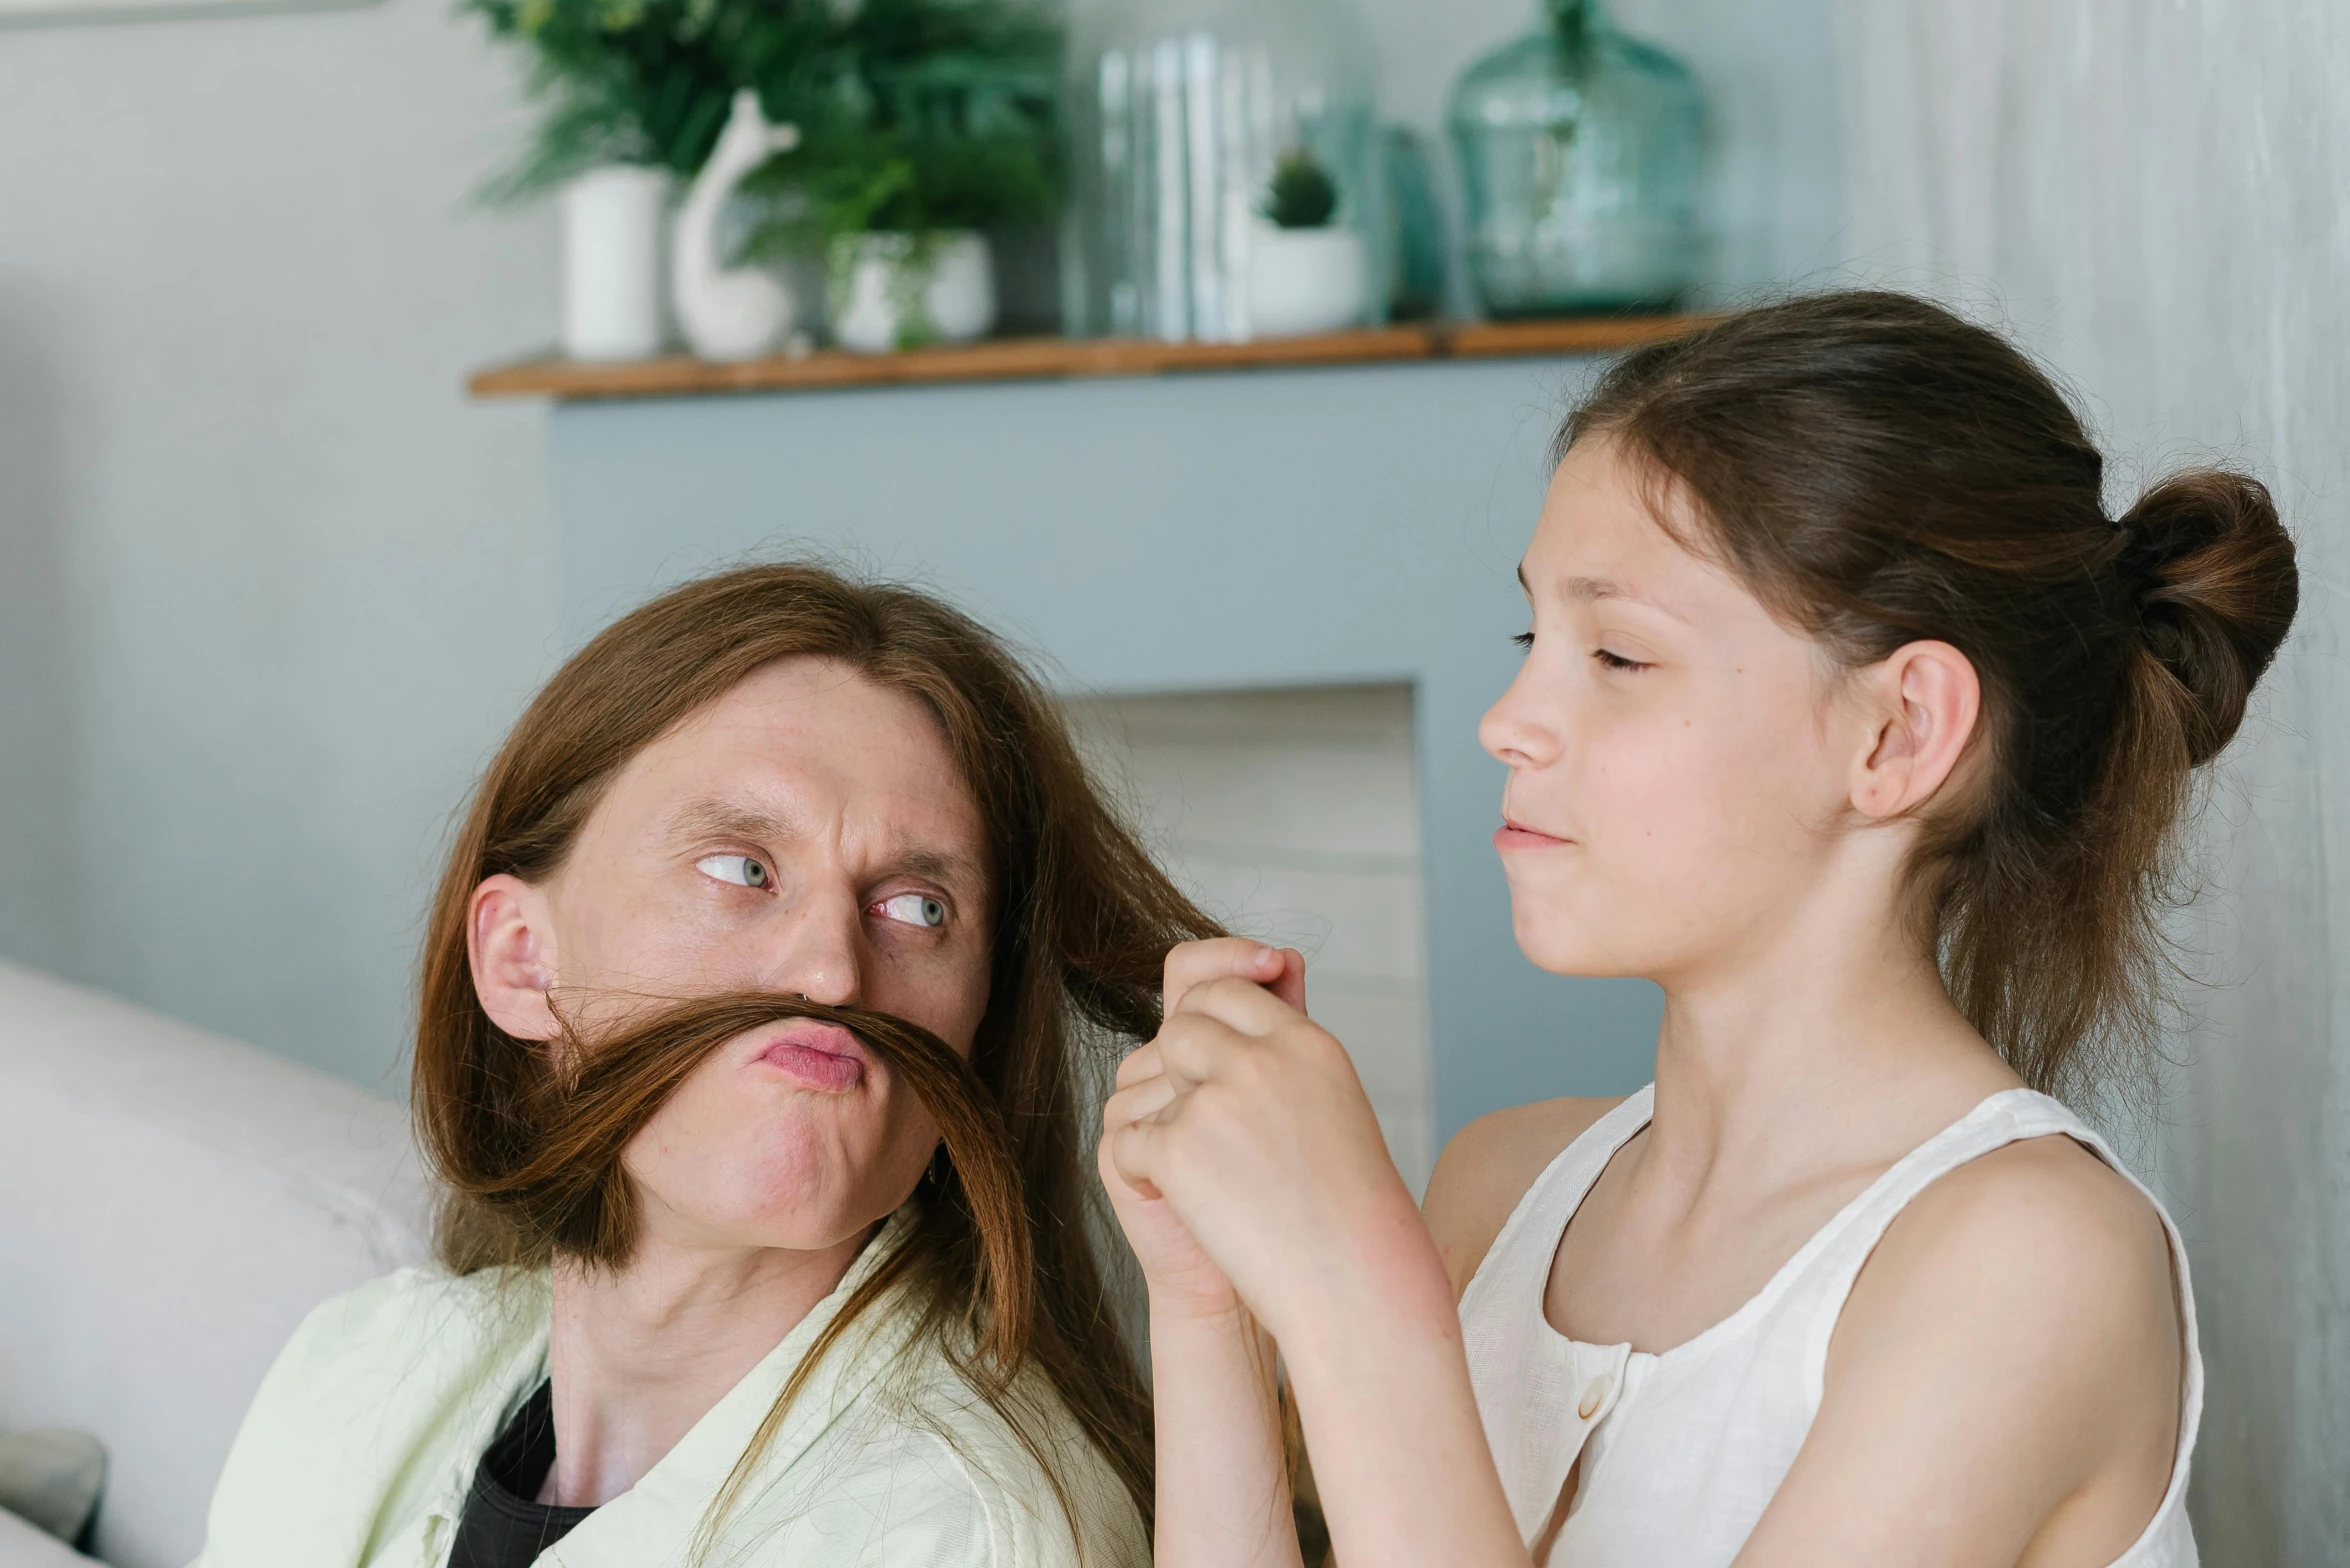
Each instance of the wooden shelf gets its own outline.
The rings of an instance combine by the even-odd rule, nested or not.
[[[1687,332],[1711,318],[1691,315],[1409,325],[1243,343],[1171,343],[1142,339],[1017,338],[872,355],[833,350],[720,364],[681,354],[630,362],[589,362],[547,356],[483,370],[470,378],[467,389],[476,397],[550,397],[561,400],[617,399],[985,381],[1141,376],[1172,373],[1474,358],[1530,357],[1611,352]]]

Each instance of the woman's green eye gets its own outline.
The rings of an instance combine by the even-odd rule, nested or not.
[[[716,880],[751,888],[764,888],[770,884],[770,872],[760,861],[745,855],[723,854],[708,856],[697,862],[697,869]]]
[[[938,898],[914,893],[904,893],[882,901],[877,908],[886,918],[927,928],[942,926],[947,916],[946,906]]]

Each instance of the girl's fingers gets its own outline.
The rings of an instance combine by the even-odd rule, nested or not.
[[[1115,1088],[1123,1090],[1146,1079],[1159,1076],[1163,1071],[1159,1048],[1155,1040],[1131,1052],[1120,1064],[1115,1077]]]
[[[1161,1194],[1152,1177],[1158,1144],[1159,1123],[1154,1119],[1129,1121],[1115,1127],[1109,1135],[1111,1162],[1121,1180],[1140,1196],[1151,1199],[1161,1198]]]
[[[1179,1087],[1166,1076],[1154,1076],[1123,1088],[1104,1104],[1103,1126],[1111,1131],[1129,1124],[1155,1117],[1181,1093]]]
[[[1305,959],[1303,953],[1294,948],[1278,949],[1280,972],[1275,978],[1264,983],[1271,993],[1286,1005],[1301,1013],[1306,1012],[1305,975]]]
[[[1207,1017],[1243,1034],[1265,1036],[1300,1021],[1300,1012],[1262,985],[1231,978],[1204,982],[1186,992],[1176,1017],[1168,1020],[1170,1028],[1179,1018]],[[1165,1039],[1168,1031],[1162,1028],[1161,1040]]]
[[[1250,1039],[1219,1019],[1202,1012],[1186,1011],[1167,1020],[1155,1042],[1163,1074],[1179,1090],[1187,1090],[1216,1076],[1230,1062],[1234,1054],[1249,1047]],[[1219,982],[1242,986],[1246,982]]]
[[[1170,950],[1165,965],[1162,999],[1165,1012],[1175,1012],[1190,989],[1217,979],[1232,978],[1256,984],[1272,984],[1282,979],[1287,965],[1280,952],[1260,942],[1240,937],[1224,937],[1179,944]]]

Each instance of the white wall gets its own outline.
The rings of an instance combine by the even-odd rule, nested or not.
[[[2303,552],[2301,623],[2224,775],[2212,829],[2214,892],[2183,931],[2208,953],[2211,978],[2160,1135],[2151,1146],[2194,1254],[2211,1386],[2193,1498],[2206,1561],[2223,1568],[2350,1563],[2350,661],[2350,317],[2350,12],[2333,0],[1923,0],[1901,7],[1846,0],[1857,243],[1876,274],[1958,295],[2000,312],[2076,383],[2123,468],[2111,502],[2124,507],[2146,471],[2212,455],[2252,465],[2274,484]]]
[[[0,950],[395,1092],[415,919],[445,813],[547,659],[553,584],[537,409],[467,406],[459,388],[466,369],[553,333],[547,222],[475,214],[463,198],[502,145],[510,78],[442,0],[395,0],[357,11],[0,31]]]

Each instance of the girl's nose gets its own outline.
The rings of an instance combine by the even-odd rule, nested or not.
[[[1559,753],[1559,728],[1553,716],[1545,712],[1533,678],[1530,660],[1481,720],[1478,738],[1487,752],[1511,767],[1540,767],[1556,759]]]

